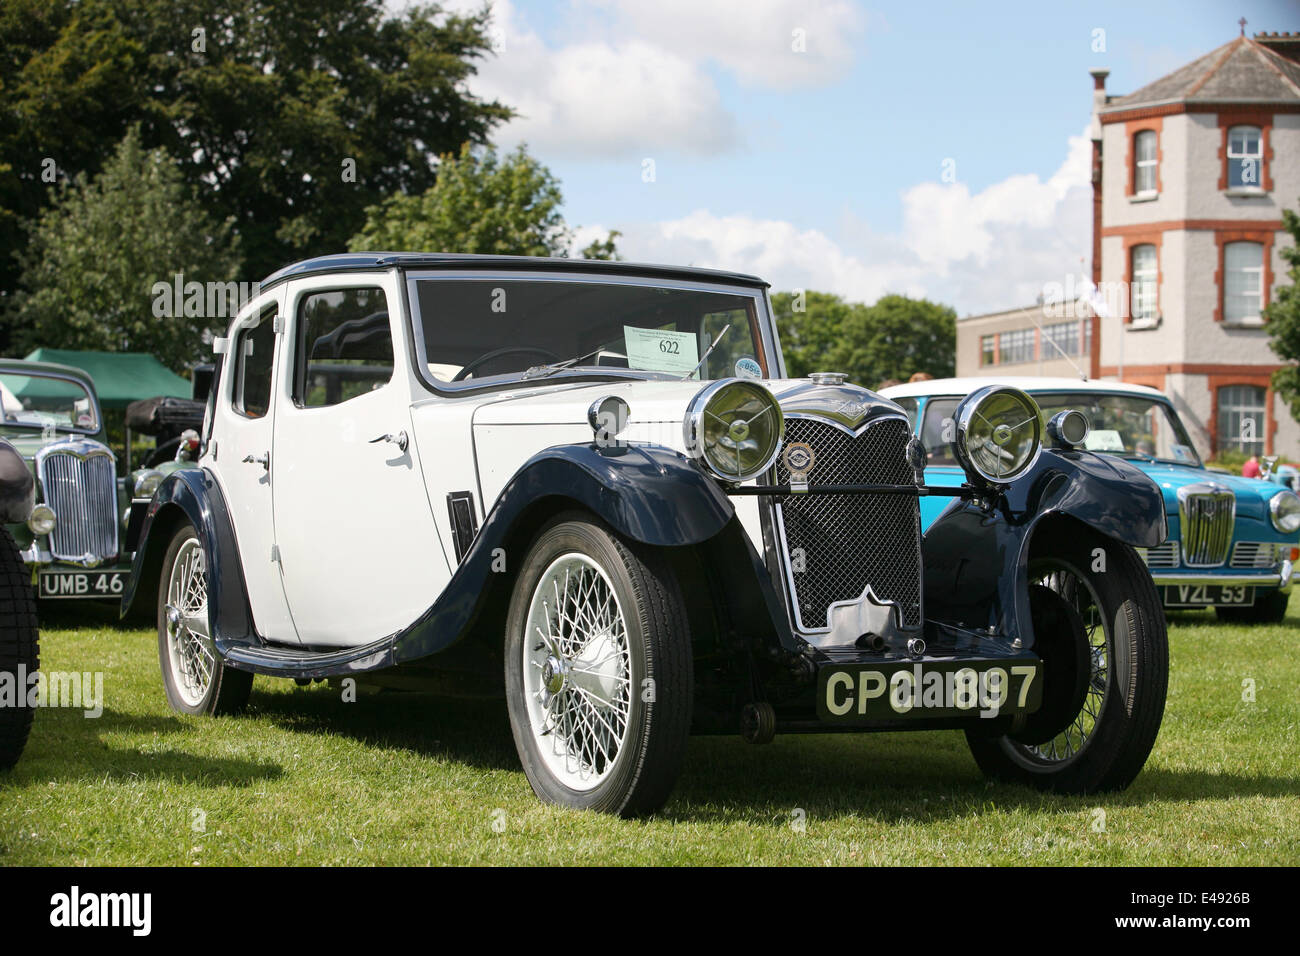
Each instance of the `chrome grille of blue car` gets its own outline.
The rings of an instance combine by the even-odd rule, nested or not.
[[[1205,482],[1185,486],[1178,491],[1179,512],[1183,562],[1189,567],[1199,568],[1220,567],[1226,562],[1233,534],[1236,500],[1231,490],[1212,482]]]
[[[1272,542],[1256,542],[1240,541],[1235,544],[1230,562],[1230,567],[1242,569],[1272,569],[1285,558],[1290,549],[1291,545]]]
[[[115,459],[107,448],[95,442],[70,442],[63,446],[48,446],[38,454],[37,461],[44,502],[55,510],[56,524],[50,535],[50,551],[53,559],[87,565],[94,565],[115,558],[118,552],[118,531]]]
[[[1147,549],[1143,555],[1148,568],[1155,569],[1163,569],[1176,568],[1179,563],[1179,542],[1172,538],[1155,547]]]
[[[775,508],[784,533],[797,628],[806,633],[827,630],[830,605],[859,599],[869,584],[876,598],[899,605],[902,626],[917,627],[922,621],[919,499],[912,494],[844,495],[802,494],[783,498]],[[811,484],[913,484],[913,476],[905,454],[911,431],[903,419],[883,419],[856,436],[825,420],[792,416],[786,418],[786,442],[804,442],[813,448],[816,462],[808,477]],[[775,467],[777,484],[789,483],[790,473],[782,460]]]

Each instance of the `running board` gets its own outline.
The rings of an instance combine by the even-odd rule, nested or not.
[[[219,640],[217,649],[225,664],[237,669],[286,678],[319,678],[371,671],[390,667],[395,663],[394,654],[395,634],[370,644],[354,648],[314,651],[298,648],[236,644],[224,645]]]

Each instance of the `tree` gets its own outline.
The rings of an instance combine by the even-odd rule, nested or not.
[[[0,178],[0,296],[12,291],[17,277],[11,259],[24,242],[25,231],[52,199],[50,171],[56,167],[61,179],[96,172],[131,125],[139,123],[144,148],[164,147],[217,218],[235,217],[248,275],[258,279],[294,258],[341,250],[365,222],[365,209],[387,194],[424,192],[437,179],[437,155],[485,141],[494,125],[513,114],[504,105],[475,98],[464,89],[478,59],[488,54],[487,9],[468,17],[445,14],[437,5],[413,6],[400,15],[387,13],[381,0],[5,0],[0,9],[0,162],[15,172]]]
[[[14,303],[23,349],[55,343],[61,348],[150,352],[172,369],[180,370],[205,355],[204,332],[227,322],[205,310],[190,308],[169,299],[165,309],[155,310],[156,281],[171,287],[175,273],[183,273],[186,282],[223,282],[234,279],[239,268],[238,241],[231,222],[213,219],[191,195],[175,163],[163,149],[144,150],[138,128],[133,128],[113,153],[100,174],[89,180],[80,175],[72,184],[62,186],[33,231],[30,246],[20,259],[23,286]]]
[[[1289,284],[1277,286],[1272,301],[1264,311],[1272,350],[1287,363],[1273,374],[1273,387],[1289,404],[1293,416],[1300,418],[1300,346],[1300,218],[1294,210],[1283,209],[1283,227],[1292,237],[1291,245],[1280,248],[1280,255],[1288,265]]]
[[[873,389],[887,379],[905,380],[919,371],[938,377],[952,376],[955,368],[955,310],[923,299],[913,299],[899,295],[886,295],[872,305],[845,302],[840,296],[813,291],[798,294],[776,293],[772,297],[788,371],[795,377],[821,370],[845,372],[851,381]]]
[[[623,235],[619,230],[611,230],[604,239],[593,239],[580,253],[581,258],[591,260],[598,260],[621,261],[622,257],[618,252],[616,247],[617,239]]]
[[[558,179],[522,145],[502,158],[492,149],[475,149],[466,144],[457,156],[442,156],[436,185],[419,195],[394,195],[367,210],[366,226],[348,242],[352,251],[392,250],[567,257],[574,236],[559,210],[563,200]],[[593,240],[581,253],[586,258],[618,259],[615,230],[607,238]]]

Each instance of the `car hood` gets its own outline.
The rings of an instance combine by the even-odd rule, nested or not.
[[[509,393],[478,408],[474,416],[474,425],[530,425],[586,424],[588,409],[598,400],[611,396],[622,398],[629,406],[628,425],[682,423],[690,400],[710,382],[691,381],[610,381],[594,384],[553,386]],[[850,384],[820,385],[805,379],[778,379],[761,381],[777,398],[786,414],[821,415],[855,428],[876,417],[901,414],[901,409],[891,401],[867,389]]]
[[[1178,513],[1177,491],[1181,488],[1194,483],[1211,482],[1224,486],[1233,492],[1237,500],[1236,511],[1238,515],[1264,520],[1268,514],[1268,501],[1283,488],[1278,485],[1266,481],[1192,467],[1157,462],[1151,463],[1137,461],[1132,462],[1154,480],[1164,493],[1167,511],[1171,516]]]

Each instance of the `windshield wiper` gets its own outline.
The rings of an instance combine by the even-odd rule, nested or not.
[[[706,350],[694,368],[682,376],[682,380],[688,379],[696,373],[705,363],[712,352],[727,332],[731,327],[730,323],[724,327]]]
[[[544,365],[530,367],[522,374],[521,379],[526,380],[537,378],[543,378],[565,369],[570,368],[593,356],[597,355],[605,349],[603,345],[596,349],[578,357]]]

